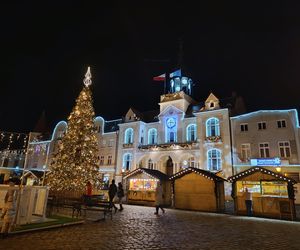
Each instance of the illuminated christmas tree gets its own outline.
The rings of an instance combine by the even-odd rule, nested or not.
[[[51,162],[50,169],[51,171],[47,177],[47,182],[51,189],[58,190],[65,190],[84,191],[88,181],[91,181],[95,185],[99,184],[101,178],[98,167],[98,142],[93,120],[95,115],[94,113],[92,95],[91,91],[89,87],[91,84],[91,77],[90,68],[88,68],[84,81],[84,86],[77,99],[76,104],[68,118],[68,123],[67,130],[60,143],[58,151]]]

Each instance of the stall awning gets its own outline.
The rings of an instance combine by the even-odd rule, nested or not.
[[[274,177],[274,179],[282,181],[291,182],[292,184],[296,184],[297,182],[293,179],[287,177],[283,175],[272,171],[261,167],[253,167],[246,170],[228,178],[228,181],[233,182],[237,181],[256,172],[260,172],[263,174],[267,174]]]
[[[125,179],[135,174],[140,173],[144,173],[152,177],[153,178],[161,180],[168,180],[168,176],[165,174],[157,170],[150,169],[144,168],[139,168],[137,169],[136,169],[132,171],[125,176],[124,175],[124,179]]]
[[[206,170],[190,167],[189,167],[175,174],[170,177],[170,180],[174,180],[192,172],[193,172],[202,176],[203,176],[208,179],[215,181],[227,181],[227,180],[217,175],[216,174]]]

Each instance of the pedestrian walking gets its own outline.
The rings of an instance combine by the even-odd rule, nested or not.
[[[252,216],[253,215],[252,206],[252,193],[250,192],[249,191],[247,187],[246,186],[244,195],[245,199],[245,203],[248,217],[249,216]]]
[[[111,209],[113,207],[115,209],[115,213],[116,213],[118,209],[117,208],[114,203],[114,199],[117,193],[117,187],[115,183],[115,180],[113,179],[111,184],[110,184],[108,193],[109,195],[109,200]]]
[[[162,208],[163,200],[163,191],[161,182],[159,181],[157,184],[157,186],[155,194],[155,202],[156,212],[154,214],[158,215],[159,211],[159,207],[161,209],[164,214],[165,212],[165,211],[163,207]]]
[[[12,231],[14,219],[15,219],[16,207],[16,201],[15,188],[14,190],[15,183],[13,179],[10,179],[8,183],[9,187],[4,199],[4,206],[2,210],[1,218],[2,222],[1,235],[4,236],[10,232]]]
[[[118,185],[118,189],[117,194],[119,206],[120,206],[119,211],[122,211],[123,209],[123,205],[122,205],[124,194],[124,192],[123,187],[121,182],[119,182]]]

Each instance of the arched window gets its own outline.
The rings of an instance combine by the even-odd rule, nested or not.
[[[148,144],[156,144],[157,142],[157,130],[155,128],[151,128],[150,130],[149,128],[148,135]]]
[[[196,139],[196,126],[195,124],[191,124],[189,125],[188,125],[186,129],[186,133],[187,141],[195,141]]]
[[[122,169],[123,171],[127,171],[131,169],[132,159],[132,155],[133,154],[127,153],[123,155],[123,165]]]
[[[132,144],[133,142],[133,130],[132,128],[128,128],[127,130],[126,128],[124,142],[126,144]]]
[[[152,160],[150,158],[148,161],[148,167],[149,169],[153,169],[153,165],[154,165]]]
[[[211,118],[206,121],[206,135],[207,137],[214,136],[220,136],[220,130],[219,119],[215,118]]]
[[[207,164],[208,170],[212,171],[216,171],[221,170],[221,151],[217,149],[212,149],[207,152]]]

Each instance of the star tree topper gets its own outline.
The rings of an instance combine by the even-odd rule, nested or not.
[[[88,87],[92,84],[92,79],[91,81],[92,76],[90,71],[90,67],[89,66],[85,75],[85,77],[83,81],[85,86]]]

